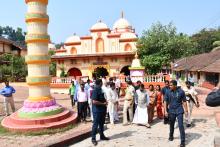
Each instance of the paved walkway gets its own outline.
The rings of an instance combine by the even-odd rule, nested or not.
[[[131,146],[138,147],[176,147],[180,144],[179,131],[177,127],[175,130],[174,137],[174,141],[169,143],[168,138],[168,133],[169,128],[168,125],[165,125],[161,122],[157,120],[157,122],[149,129],[143,126],[132,125],[128,126],[123,126],[120,124],[116,124],[116,125],[112,127],[108,126],[108,128],[105,132],[106,136],[110,137],[112,139],[109,141],[100,141],[99,139],[99,135],[97,135],[98,145],[98,147],[127,147]],[[217,128],[216,125],[214,118],[195,118],[193,121],[194,125],[191,129],[186,129],[186,143],[188,147],[213,147],[215,132]],[[91,138],[87,139],[72,146],[73,147],[92,147]]]

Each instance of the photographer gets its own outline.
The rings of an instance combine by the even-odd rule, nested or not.
[[[191,127],[191,118],[192,112],[194,105],[198,108],[200,106],[199,103],[197,95],[198,95],[198,94],[193,86],[191,86],[191,82],[187,81],[184,83],[186,84],[186,88],[184,88],[185,93],[187,102],[188,109],[189,111],[188,116],[186,116],[187,118],[187,127]]]

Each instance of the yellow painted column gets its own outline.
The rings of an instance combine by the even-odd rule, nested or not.
[[[29,96],[27,100],[25,100],[23,108],[19,110],[19,116],[26,118],[32,118],[45,116],[52,115],[59,113],[63,111],[63,109],[60,105],[56,104],[56,100],[51,97],[50,90],[51,77],[49,74],[49,69],[50,57],[48,54],[48,44],[50,40],[50,36],[48,34],[48,30],[49,17],[47,14],[47,10],[48,0],[24,0],[28,6],[28,11],[26,15],[27,30],[26,41],[28,50],[28,54],[25,59],[28,66],[28,76],[26,80],[29,87]]]

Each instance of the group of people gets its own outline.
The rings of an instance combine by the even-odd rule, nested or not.
[[[142,82],[138,81],[134,86],[131,81],[127,81],[127,86],[124,98],[120,98],[120,101],[124,103],[123,106],[123,125],[136,124],[140,125],[144,125],[148,128],[150,128],[150,125],[153,121],[154,115],[156,110],[157,117],[160,119],[164,119],[164,124],[168,123],[170,125],[170,129],[169,140],[173,141],[174,128],[176,117],[178,120],[178,124],[180,132],[181,140],[181,147],[185,146],[185,133],[183,124],[184,114],[185,112],[186,123],[187,121],[187,127],[191,127],[191,115],[193,106],[199,107],[199,103],[197,93],[194,88],[189,81],[185,82],[186,86],[180,87],[177,86],[177,81],[174,80],[170,81],[165,81],[165,86],[161,89],[160,85],[152,86],[154,85],[149,85],[148,91]],[[89,85],[93,86],[92,91],[88,91],[89,98],[88,96],[91,112],[91,116],[93,117],[92,136],[92,143],[97,146],[96,136],[97,130],[99,127],[100,139],[103,140],[110,140],[103,134],[104,128],[105,119],[108,113],[110,120],[110,124],[114,124],[115,122],[119,120],[118,114],[119,106],[119,101],[120,93],[116,88],[116,84],[114,80],[109,79],[109,81],[100,79],[98,79],[93,83]],[[76,97],[80,98],[79,93]],[[120,89],[120,87],[117,88]]]
[[[174,80],[170,81],[165,81],[165,86],[161,89],[160,85],[155,86],[151,85],[147,88],[144,84],[139,81],[134,85],[131,81],[127,81],[127,87],[125,90],[125,96],[120,98],[121,84],[119,79],[115,78],[110,78],[108,81],[104,76],[102,79],[98,79],[91,81],[89,80],[85,83],[81,81],[73,81],[69,88],[69,93],[71,100],[72,107],[77,103],[78,116],[79,120],[86,122],[87,116],[90,116],[93,122],[92,131],[92,143],[97,146],[96,136],[97,130],[99,127],[100,139],[103,140],[110,140],[104,134],[104,129],[105,119],[108,115],[110,122],[113,126],[119,119],[118,113],[119,109],[119,99],[122,104],[123,101],[123,125],[136,124],[140,125],[144,125],[148,128],[150,128],[150,125],[153,121],[154,115],[156,109],[157,118],[164,119],[164,123],[170,125],[170,129],[169,140],[173,142],[174,126],[177,117],[180,134],[181,142],[180,146],[182,147],[185,146],[185,133],[183,124],[184,114],[186,119],[187,127],[191,127],[191,117],[192,111],[194,106],[199,107],[198,94],[193,86],[191,82],[187,81],[181,87],[177,86],[177,81]],[[4,102],[6,115],[9,115],[8,103],[10,103],[13,113],[15,110],[13,97],[13,93],[15,93],[15,89],[9,85],[7,80],[4,88],[0,90],[0,94],[4,96]]]

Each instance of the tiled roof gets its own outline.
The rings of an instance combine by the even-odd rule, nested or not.
[[[218,51],[215,51],[208,53],[201,54],[185,58],[180,59],[175,62],[174,65],[173,70],[178,71],[186,70],[186,69],[190,71],[201,71],[212,72],[216,72],[220,73],[220,54],[220,50],[216,50]],[[218,66],[219,68],[215,67],[213,66]]]
[[[10,44],[22,50],[27,50],[27,48],[25,46],[21,45],[16,42],[5,38],[1,36],[0,37],[0,42],[2,42]]]

